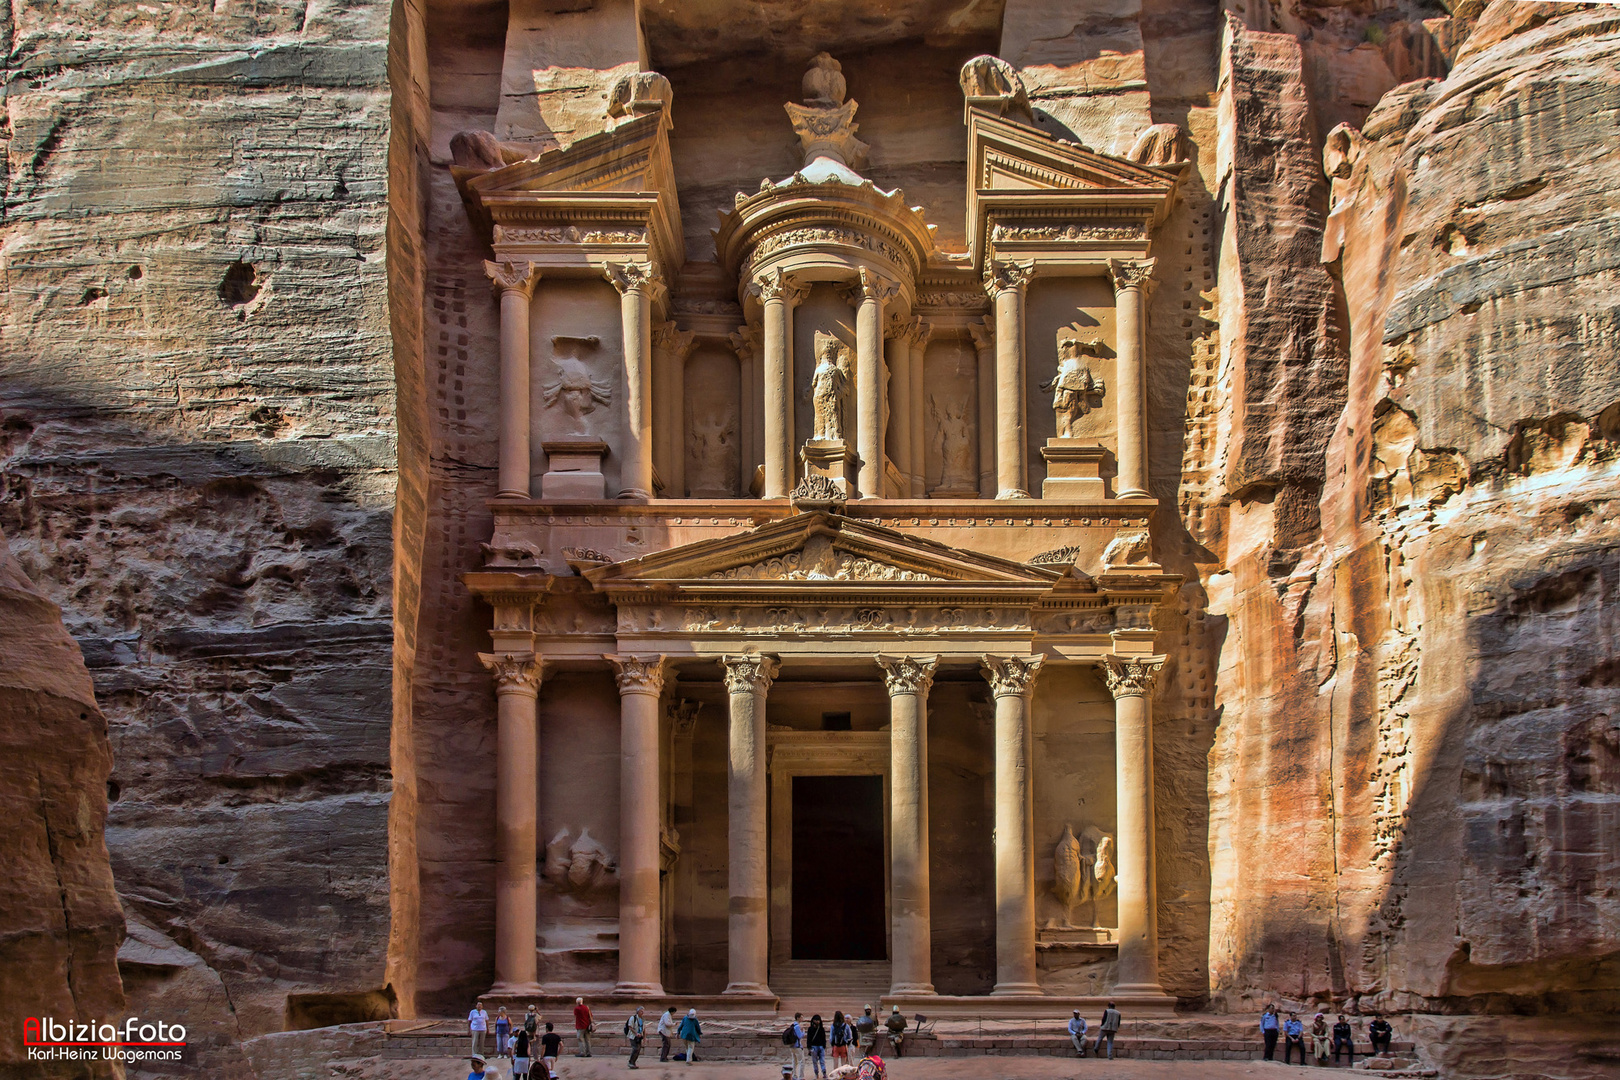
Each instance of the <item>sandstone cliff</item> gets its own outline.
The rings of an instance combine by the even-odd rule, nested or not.
[[[0,746],[0,814],[7,825],[0,847],[0,998],[9,1014],[0,1029],[0,1071],[40,1077],[121,1077],[111,1064],[27,1063],[21,1018],[50,1016],[60,1021],[114,1018],[125,1003],[115,958],[124,929],[104,837],[111,758],[106,727],[79,649],[63,628],[60,610],[32,585],[0,535]]]

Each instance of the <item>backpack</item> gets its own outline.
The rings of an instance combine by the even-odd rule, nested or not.
[[[782,1034],[782,1044],[786,1046],[791,1046],[796,1043],[796,1039],[794,1031],[794,1025],[790,1024],[784,1030]]]

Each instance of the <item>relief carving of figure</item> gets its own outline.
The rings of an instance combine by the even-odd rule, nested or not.
[[[588,828],[582,828],[577,838],[570,840],[570,830],[565,827],[547,843],[543,876],[555,886],[569,891],[586,892],[605,884],[608,878],[616,872],[616,864],[610,852],[598,841],[589,834]]]
[[[547,408],[559,407],[565,419],[566,435],[593,435],[593,425],[587,418],[599,405],[606,406],[611,403],[612,385],[607,379],[596,376],[577,355],[569,354],[582,345],[594,349],[598,339],[559,339],[556,344],[561,354],[553,359],[555,373],[552,379],[542,385],[543,402]],[[563,344],[566,340],[573,348]]]
[[[976,488],[977,482],[973,466],[973,441],[968,418],[968,404],[965,398],[942,403],[937,396],[930,398],[930,411],[936,422],[937,438],[942,463],[940,488]]]
[[[850,382],[848,350],[833,335],[817,333],[817,362],[811,381],[811,394],[814,411],[814,438],[821,440],[841,440],[845,439],[844,402]]]
[[[1054,895],[1067,910],[1079,899],[1086,884],[1086,867],[1081,855],[1081,847],[1073,832],[1072,827],[1066,824],[1063,832],[1054,850],[1054,868],[1055,872]]]
[[[691,486],[694,494],[731,490],[728,478],[735,471],[731,452],[736,421],[730,416],[694,417],[692,440],[693,465]]]
[[[1102,835],[1097,842],[1093,871],[1095,886],[1095,897],[1100,900],[1112,894],[1116,886],[1116,870],[1113,838],[1107,835]]]
[[[1053,379],[1042,385],[1041,389],[1052,393],[1058,438],[1077,438],[1076,426],[1080,418],[1090,412],[1105,391],[1104,383],[1082,364],[1083,356],[1100,356],[1100,345],[1095,341],[1082,341],[1072,338],[1064,338],[1059,345],[1058,370]]]

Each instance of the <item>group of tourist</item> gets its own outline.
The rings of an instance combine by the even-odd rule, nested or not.
[[[1112,1060],[1114,1056],[1114,1042],[1121,1025],[1122,1017],[1113,1001],[1109,1001],[1100,1018],[1093,1053],[1100,1057],[1106,1041],[1108,1059]],[[1088,1023],[1077,1008],[1072,1013],[1067,1029],[1072,1044],[1078,1057],[1086,1057]]]
[[[1291,1065],[1294,1049],[1298,1048],[1300,1065],[1307,1065],[1307,1036],[1310,1054],[1319,1066],[1327,1065],[1330,1055],[1336,1064],[1342,1055],[1348,1055],[1349,1065],[1354,1066],[1354,1034],[1352,1025],[1345,1014],[1339,1014],[1330,1029],[1325,1012],[1316,1012],[1308,1033],[1297,1012],[1289,1012],[1282,1020],[1276,1004],[1268,1004],[1263,1011],[1260,1024],[1264,1046],[1264,1060],[1272,1061],[1279,1036],[1284,1040],[1284,1062]],[[1367,1033],[1373,1054],[1388,1053],[1393,1039],[1393,1028],[1381,1015],[1373,1014],[1367,1024]]]
[[[562,1037],[555,1032],[553,1022],[543,1022],[534,1005],[528,1007],[521,1022],[514,1025],[505,1006],[499,1007],[493,1020],[482,1004],[476,1002],[468,1017],[471,1046],[470,1058],[473,1068],[468,1080],[481,1080],[485,1075],[488,1060],[485,1055],[485,1040],[494,1039],[489,1051],[495,1056],[510,1059],[513,1079],[531,1077],[535,1080],[553,1080],[556,1062],[561,1052]],[[576,1041],[582,1056],[590,1056],[590,1041],[595,1022],[590,1009],[581,998],[576,998],[574,1013]]]
[[[806,1025],[802,1013],[795,1012],[792,1022],[782,1031],[781,1040],[788,1053],[794,1080],[804,1080],[807,1068],[813,1078],[824,1080],[829,1076],[827,1064],[830,1056],[834,1075],[839,1075],[852,1065],[857,1070],[870,1064],[867,1074],[883,1075],[880,1040],[886,1040],[895,1057],[902,1056],[907,1022],[897,1006],[892,1006],[890,1015],[880,1026],[873,1012],[873,1007],[868,1004],[858,1018],[852,1011],[835,1010],[830,1024],[824,1022],[820,1014],[813,1014]]]

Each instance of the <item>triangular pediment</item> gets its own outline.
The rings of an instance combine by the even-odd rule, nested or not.
[[[776,521],[734,536],[700,541],[636,559],[590,569],[584,575],[599,588],[670,583],[722,586],[761,582],[775,587],[787,583],[883,585],[887,584],[948,585],[952,583],[1023,585],[1046,589],[1062,575],[1059,570],[1027,565],[976,552],[952,548],[905,533],[841,515],[815,511]]]
[[[482,173],[467,182],[468,190],[483,196],[515,192],[625,192],[652,191],[660,189],[659,172],[669,164],[668,125],[661,112],[635,118],[606,131],[584,137],[566,147],[547,151],[536,157]]]
[[[976,110],[969,116],[969,150],[972,186],[980,191],[1071,191],[1114,192],[1169,196],[1174,186],[1175,178],[1162,170],[1089,149],[1077,143],[1061,141],[1024,123]]]

